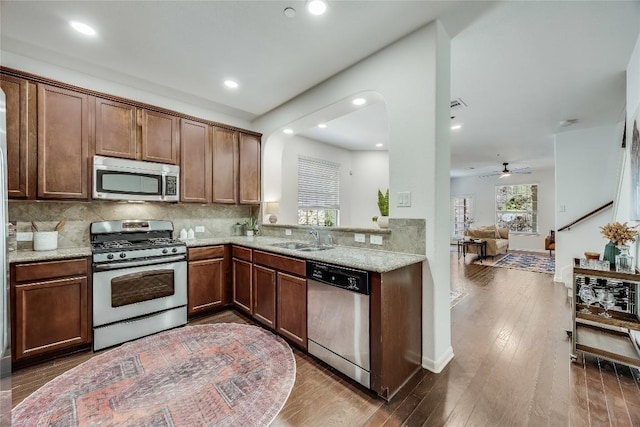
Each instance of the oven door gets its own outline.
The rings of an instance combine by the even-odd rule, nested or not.
[[[182,261],[95,272],[93,274],[93,326],[96,327],[157,312],[187,305],[187,261]]]

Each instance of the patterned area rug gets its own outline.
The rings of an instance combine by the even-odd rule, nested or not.
[[[131,342],[97,356],[52,380],[23,401],[12,412],[13,426],[261,426],[270,424],[286,402],[295,380],[295,359],[289,346],[280,338],[258,327],[238,324],[212,324],[179,328]]]
[[[496,267],[501,267],[541,273],[555,274],[555,258],[545,255],[509,253],[493,261],[489,258],[486,259],[481,263],[479,259],[474,260],[474,264],[485,265]]]

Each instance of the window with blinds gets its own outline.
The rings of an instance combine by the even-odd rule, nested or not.
[[[303,156],[298,156],[298,223],[302,224],[326,226],[337,226],[339,222],[340,196],[340,164],[320,159]]]

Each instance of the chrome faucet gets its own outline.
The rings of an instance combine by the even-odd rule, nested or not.
[[[321,245],[320,244],[320,232],[312,226],[311,225],[311,229],[309,232],[314,238],[317,246]]]

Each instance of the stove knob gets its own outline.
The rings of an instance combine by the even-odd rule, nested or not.
[[[110,254],[107,255],[107,258],[110,260],[114,258],[114,255],[110,253]]]
[[[172,248],[172,253],[176,253],[177,252],[177,248]]]
[[[168,252],[168,248],[167,250],[166,248],[162,250],[163,255],[164,254],[167,254]]]
[[[126,257],[126,253],[123,252],[119,254],[120,258],[124,258]]]

